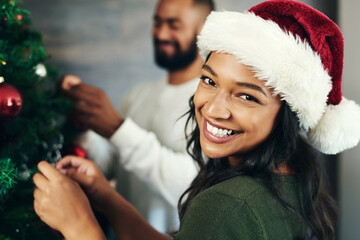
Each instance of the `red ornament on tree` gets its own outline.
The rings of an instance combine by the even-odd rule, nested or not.
[[[87,156],[87,152],[81,147],[75,143],[72,143],[64,148],[62,152],[62,155],[72,155],[77,156],[82,158],[86,158]]]
[[[87,154],[85,150],[82,148],[78,146],[74,146],[73,149],[73,154],[79,157],[86,158]]]
[[[23,101],[21,95],[17,89],[12,85],[11,84],[2,82],[0,78],[0,120],[10,120],[16,117],[21,111],[23,105]]]

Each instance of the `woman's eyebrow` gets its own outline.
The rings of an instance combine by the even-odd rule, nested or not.
[[[259,86],[254,84],[242,82],[235,81],[237,82],[235,83],[239,86],[250,88],[254,90],[256,90],[260,92],[266,96],[266,97],[268,96],[264,90]],[[202,68],[203,69],[211,73],[213,76],[218,77],[218,76],[210,66],[206,64],[204,64]]]
[[[262,90],[264,89],[254,84],[243,82],[237,82],[235,83],[239,86],[250,88],[254,90],[256,90],[260,92],[266,96],[266,97],[268,96],[264,90]]]
[[[209,65],[204,64],[202,68],[203,69],[211,73],[213,76],[217,77],[218,76],[214,71]]]

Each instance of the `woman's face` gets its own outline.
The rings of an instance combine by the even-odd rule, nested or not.
[[[272,89],[265,86],[264,82],[256,78],[248,66],[244,65],[236,58],[233,55],[213,52],[208,60],[203,66],[201,74],[201,80],[195,94],[194,100],[196,117],[200,131],[200,141],[203,152],[209,157],[214,158],[229,157],[230,164],[234,166],[240,164],[242,155],[255,147],[266,139],[270,133],[273,127],[282,104],[279,96],[273,96]]]

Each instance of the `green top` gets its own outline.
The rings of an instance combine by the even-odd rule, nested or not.
[[[266,187],[252,178],[247,176],[239,176],[217,184],[204,191],[195,197],[191,202],[181,222],[180,229],[174,238],[177,240],[190,240],[194,239],[205,240],[245,239],[254,240],[279,240],[300,239],[304,238],[305,232],[305,226],[301,221],[297,215],[285,209],[271,194]],[[295,176],[285,176],[281,179],[278,174],[274,179],[280,184],[280,188],[283,194],[292,206],[299,210],[299,191],[298,182]]]

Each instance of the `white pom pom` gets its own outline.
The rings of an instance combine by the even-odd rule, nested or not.
[[[40,76],[41,77],[45,77],[47,75],[47,71],[45,66],[44,65],[44,64],[39,63],[39,64],[35,66],[35,70],[36,74]]]
[[[353,101],[343,98],[340,104],[336,105],[329,105],[326,110],[316,127],[312,129],[308,132],[308,136],[310,140],[317,149],[324,153],[329,154],[336,154],[347,149],[354,147],[359,143],[360,139],[360,106]]]

